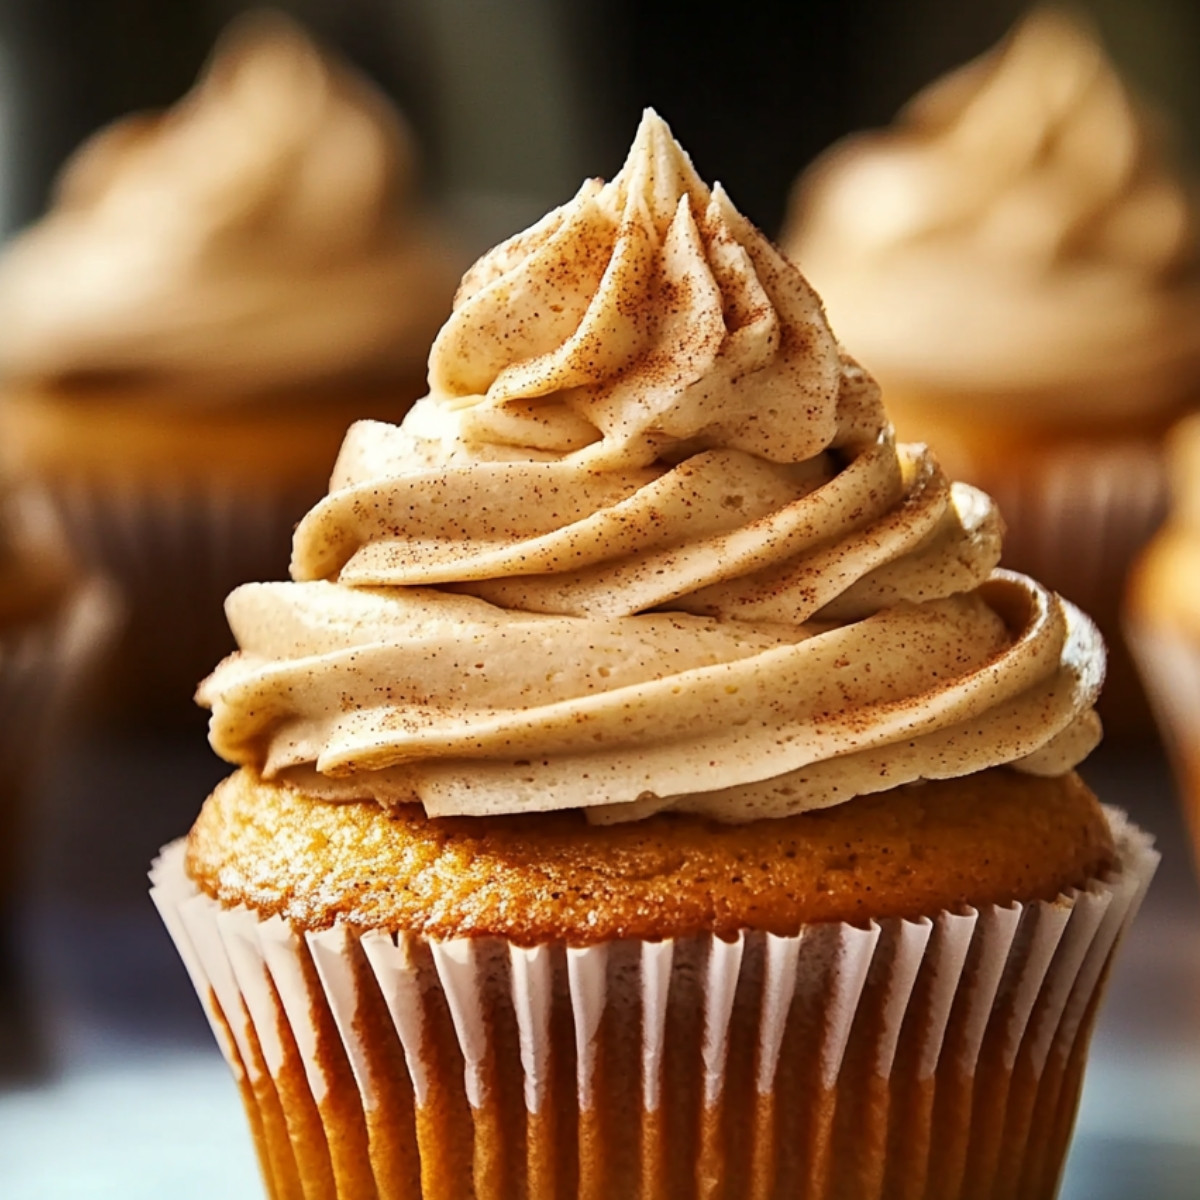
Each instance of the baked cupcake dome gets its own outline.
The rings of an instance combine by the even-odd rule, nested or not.
[[[1152,868],[1153,853],[1071,773],[1094,744],[1104,649],[1088,618],[1029,579],[996,570],[1001,527],[985,495],[947,481],[923,447],[896,447],[875,383],[838,349],[811,288],[718,190],[702,183],[660,119],[647,113],[624,169],[479,261],[431,353],[431,391],[399,428],[363,421],[349,433],[328,495],[297,528],[290,583],[245,586],[227,605],[240,648],[201,687],[215,749],[242,768],[209,801],[187,844],[170,847],[155,871],[155,893],[239,1079],[272,1186],[329,1195],[721,1195],[748,1183],[750,1194],[1050,1196],[1062,1161],[1099,982]]]
[[[386,812],[371,800],[328,805],[292,788],[274,786],[244,769],[217,789],[188,837],[188,875],[227,909],[245,906],[313,932],[344,922],[354,927],[400,930],[441,941],[464,937],[502,938],[520,945],[587,945],[622,939],[663,940],[707,933],[728,939],[750,928],[790,937],[810,923],[909,918],[972,906],[1052,899],[1112,869],[1115,853],[1109,826],[1095,799],[1074,773],[1047,779],[1026,779],[1001,767],[959,779],[912,785],[798,816],[730,825],[687,814],[665,814],[611,826],[591,826],[576,812],[430,820],[416,804]]]

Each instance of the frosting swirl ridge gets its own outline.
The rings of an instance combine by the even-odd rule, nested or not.
[[[707,189],[658,117],[647,113],[625,166],[609,184],[588,183],[574,200],[473,267],[431,355],[431,392],[399,427],[360,421],[348,434],[328,493],[296,530],[291,583],[246,585],[226,606],[240,648],[201,687],[218,753],[333,799],[373,797],[385,804],[420,801],[431,815],[469,815],[575,807],[597,820],[626,820],[671,807],[739,821],[819,807],[917,779],[954,776],[1002,763],[1049,775],[1072,767],[1099,737],[1092,705],[1103,675],[1103,650],[1088,618],[1029,579],[998,570],[1001,522],[986,495],[946,479],[924,446],[896,446],[874,382],[839,349],[810,286],[716,189]]]

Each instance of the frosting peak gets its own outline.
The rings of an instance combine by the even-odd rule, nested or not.
[[[1037,418],[1082,416],[1096,422],[1171,404],[1192,387],[1200,363],[1200,281],[1192,198],[1165,155],[1157,124],[1124,86],[1090,27],[1061,12],[1043,9],[1028,16],[999,48],[925,89],[888,130],[850,137],[818,161],[797,187],[784,240],[787,250],[819,287],[840,332],[889,387],[921,386],[993,395],[1006,409],[1021,395],[1037,401]]]
[[[1004,762],[1045,775],[1067,770],[1094,746],[1103,649],[1089,620],[1028,578],[997,571],[1002,525],[986,495],[947,480],[924,446],[896,446],[873,380],[839,351],[815,294],[718,189],[705,188],[659,118],[648,113],[626,166],[610,184],[588,183],[570,204],[484,258],[467,276],[431,359],[431,392],[399,427],[362,421],[349,431],[328,494],[296,529],[290,583],[247,585],[226,606],[240,648],[201,687],[218,753],[331,799],[373,797],[384,804],[420,801],[433,816],[580,808],[595,820],[627,820],[670,807],[736,820],[783,815],[922,779],[960,775]]]
[[[430,359],[431,402],[455,411],[463,437],[560,453],[586,449],[587,457],[611,464],[646,464],[667,454],[718,444],[782,462],[807,460],[829,444],[834,434],[841,365],[835,341],[824,324],[818,297],[760,233],[735,209],[723,189],[706,187],[660,117],[647,111],[623,168],[611,182],[587,181],[571,202],[485,256],[465,276],[451,316],[434,343]]]
[[[412,194],[415,157],[411,134],[382,96],[346,65],[323,53],[294,23],[279,15],[256,14],[235,23],[223,36],[195,88],[170,111],[130,116],[97,134],[78,150],[61,175],[53,209],[16,240],[0,263],[0,366],[15,376],[56,379],[113,374],[169,375],[184,395],[190,387],[227,397],[345,375],[383,378],[418,371],[454,288],[446,240],[416,209]]]

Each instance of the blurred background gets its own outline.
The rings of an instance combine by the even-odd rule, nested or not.
[[[348,56],[393,98],[418,132],[431,192],[471,212],[481,210],[503,235],[505,218],[533,219],[572,194],[583,177],[612,174],[621,163],[642,106],[657,106],[708,180],[721,180],[751,219],[771,235],[778,231],[794,177],[814,156],[848,131],[885,125],[919,88],[995,44],[1029,6],[1016,0],[897,0],[806,0],[804,4],[762,3],[724,21],[684,1],[639,4],[631,0],[311,0],[277,5]],[[189,89],[222,27],[252,4],[140,1],[9,3],[0,6],[3,174],[0,222],[10,232],[43,212],[55,172],[78,143],[103,124],[134,110],[169,106]],[[1165,108],[1176,119],[1181,149],[1193,158],[1200,147],[1200,9],[1188,0],[1087,0],[1072,7],[1095,20],[1114,58],[1139,91]]]
[[[815,156],[849,131],[885,125],[923,85],[995,44],[1028,8],[1010,0],[810,0],[737,6],[625,0],[309,0],[277,5],[361,68],[408,117],[420,149],[420,193],[470,258],[568,198],[586,175],[610,176],[619,167],[643,105],[652,104],[668,120],[705,179],[722,181],[743,211],[772,236],[780,232],[792,183]],[[0,971],[0,1191],[5,1200],[70,1197],[255,1197],[259,1185],[237,1098],[183,972],[146,896],[145,869],[160,845],[185,832],[210,787],[226,771],[203,744],[203,713],[175,724],[103,721],[94,694],[75,703],[53,739],[25,804],[21,886],[9,908]],[[1126,806],[1161,837],[1164,864],[1116,978],[1101,1027],[1064,1195],[1070,1200],[1178,1200],[1200,1196],[1200,897],[1168,763],[1153,732],[1090,759],[1086,774],[1103,799]],[[11,235],[46,212],[57,171],[83,138],[130,111],[171,106],[191,87],[223,26],[250,5],[201,0],[0,0],[0,233]],[[1185,167],[1200,159],[1200,5],[1194,0],[1093,0],[1075,6],[1094,20],[1114,61],[1136,89],[1170,116],[1174,150]]]

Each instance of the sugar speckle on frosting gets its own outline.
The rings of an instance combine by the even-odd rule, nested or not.
[[[609,184],[589,180],[572,202],[486,256],[468,272],[431,357],[431,391],[399,428],[365,421],[349,431],[329,492],[297,528],[290,583],[245,585],[229,598],[228,615],[240,648],[201,688],[219,753],[322,797],[421,803],[432,816],[584,808],[595,821],[632,820],[669,807],[739,821],[818,808],[917,779],[952,777],[1006,762],[1041,775],[1065,771],[1093,746],[1104,652],[1089,620],[1031,580],[997,569],[1002,526],[987,496],[946,479],[925,447],[896,445],[875,384],[838,346],[813,290],[717,188],[707,188],[657,115],[647,112],[624,168]]]

